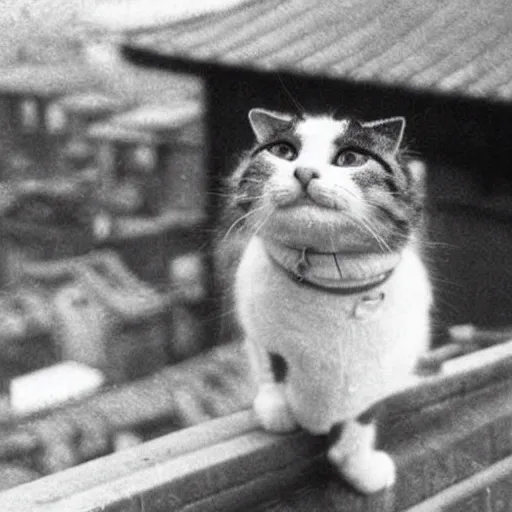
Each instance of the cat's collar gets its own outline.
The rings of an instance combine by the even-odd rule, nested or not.
[[[332,292],[348,295],[367,292],[385,283],[391,276],[400,259],[400,253],[366,254],[336,253],[321,253],[307,248],[297,249],[266,239],[264,243],[266,250],[272,261],[285,271],[296,281]]]

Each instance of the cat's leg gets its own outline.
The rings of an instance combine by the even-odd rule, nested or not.
[[[375,449],[376,426],[374,421],[361,421],[355,419],[336,424],[331,430],[331,445],[328,452],[328,458],[344,478],[359,491],[366,494],[372,493],[393,486],[396,476],[396,468],[392,459],[386,452]]]
[[[249,356],[257,381],[257,393],[253,403],[253,409],[262,427],[269,431],[283,433],[293,431],[298,427],[287,401],[285,391],[285,382],[287,370],[287,364],[282,356],[267,351],[253,342],[247,341]]]

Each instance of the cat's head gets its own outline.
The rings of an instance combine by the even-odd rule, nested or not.
[[[327,252],[351,251],[382,252],[399,249],[410,237],[419,220],[422,203],[422,171],[401,163],[400,150],[406,120],[399,117],[363,123],[351,118],[339,119],[325,116],[297,117],[254,108],[249,114],[249,119],[257,143],[233,175],[234,201],[245,213],[245,223],[249,230],[298,248],[305,247]]]

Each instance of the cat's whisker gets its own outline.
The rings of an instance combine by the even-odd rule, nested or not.
[[[340,210],[340,213],[344,214],[347,217],[353,222],[358,225],[371,235],[371,237],[376,241],[380,248],[384,252],[393,252],[389,246],[381,236],[376,232],[375,228],[370,225],[368,219],[366,219],[361,216],[357,217],[349,212],[344,210]]]
[[[243,178],[243,180],[241,180],[241,183],[251,183],[260,185],[260,184],[264,183],[264,180],[253,179],[249,178]]]
[[[440,309],[440,305],[445,310],[447,309],[455,313],[460,313],[460,311],[458,307],[453,303],[438,295],[436,295],[436,302],[434,307],[434,311],[436,309]]]
[[[336,187],[337,188],[345,193],[346,193],[359,200],[361,198],[354,193],[354,192],[343,186],[338,184]]]
[[[237,226],[246,219],[252,215],[264,209],[264,205],[259,207],[251,210],[246,213],[234,221],[230,226],[226,232],[222,239],[222,242],[225,242],[229,236],[236,226]]]
[[[374,233],[381,241],[385,247],[389,252],[392,252],[391,248],[387,242],[385,240],[378,232],[379,231],[378,226],[374,223],[372,223],[370,218],[366,217],[365,218],[361,217],[360,221],[366,222],[367,226],[368,227],[372,229]],[[410,239],[410,235],[401,233],[402,232],[398,231],[394,233],[394,235],[403,236],[404,240],[408,240]]]
[[[389,252],[389,253],[393,252],[391,248],[381,235],[379,235],[374,226],[372,226],[369,220],[362,216],[360,217],[352,217],[354,221],[364,228],[373,238],[377,243],[383,252]]]
[[[352,217],[354,221],[359,222],[372,236],[378,243],[380,248],[388,252],[392,252],[392,251],[388,243],[378,233],[376,227],[371,225],[369,219],[360,218]],[[354,192],[340,185],[339,188],[356,199],[361,199]],[[367,198],[365,200],[365,205],[372,207],[378,207],[378,205],[373,203]]]
[[[274,213],[276,208],[274,207],[273,207],[268,214],[260,223],[253,233],[253,236],[256,236],[259,232],[265,225],[269,220]]]
[[[366,229],[373,235],[375,239],[379,244],[380,247],[386,252],[386,251],[390,253],[393,252],[391,248],[384,238],[380,235],[378,233],[369,223],[366,223]]]
[[[463,289],[463,285],[459,282],[439,276],[436,276],[435,273],[431,273],[430,276],[430,280],[436,283],[452,286],[455,288]]]
[[[228,198],[228,199],[233,197],[233,194],[229,193],[215,192],[211,191],[207,191],[206,194],[210,196],[212,196],[224,198]]]
[[[428,248],[428,247],[437,248],[437,247],[442,248],[456,249],[460,247],[458,244],[449,243],[449,242],[431,240],[427,240],[422,243],[422,245],[423,245]]]
[[[305,110],[301,103],[299,102],[298,98],[294,97],[285,84],[279,72],[278,71],[277,75],[282,87],[285,92],[289,97],[297,109],[299,113],[300,117],[301,116],[305,113]]]
[[[243,198],[249,201],[252,201],[266,198],[267,196],[268,198],[268,194],[265,193],[265,194],[250,196]]]

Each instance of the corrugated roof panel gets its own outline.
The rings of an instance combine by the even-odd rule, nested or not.
[[[221,55],[222,49],[221,41],[231,38],[237,38],[244,39],[246,30],[261,17],[272,11],[280,3],[279,0],[270,0],[270,1],[258,3],[251,3],[244,9],[237,9],[229,16],[217,15],[214,20],[203,20],[196,30],[196,32],[187,32],[173,39],[173,44],[182,48],[187,52],[197,52],[197,56],[201,56],[205,51],[208,55],[211,53]],[[215,47],[215,51],[211,50]]]
[[[295,46],[297,40],[307,34],[315,33],[318,28],[314,8],[310,6],[306,6],[294,11],[294,24],[286,23],[289,13],[285,5],[278,7],[254,22],[250,28],[244,31],[243,40],[235,41],[239,44],[232,44],[226,48],[222,57],[225,62],[235,62],[247,58],[257,61],[269,54],[273,54],[284,46],[289,45]]]
[[[346,70],[361,69],[361,67],[369,65],[375,57],[376,52],[382,52],[390,46],[383,34],[383,27],[390,25],[389,20],[385,19],[389,13],[385,11],[378,13],[352,31],[341,35],[341,39],[333,39],[327,48],[321,48],[301,61],[301,65],[305,68],[315,65],[315,62],[322,62],[327,67],[333,67],[333,69]],[[412,30],[411,23],[401,23],[400,30],[401,37],[405,37]],[[428,3],[424,6],[428,11]]]
[[[441,9],[432,2],[425,2],[423,6],[425,11],[414,17],[414,22],[411,27],[411,30],[400,38],[394,38],[391,45],[384,49],[379,53],[374,55],[360,70],[361,74],[370,76],[379,71],[385,75],[387,71],[401,62],[407,57],[415,55],[419,48],[426,44],[429,38],[436,37],[443,31],[448,29],[450,25],[459,15],[459,9],[448,3],[447,8]]]
[[[334,74],[339,75],[357,77],[361,70],[373,60],[377,59],[392,46],[397,38],[405,37],[416,26],[416,20],[411,18],[405,9],[396,7],[387,10],[380,17],[372,20],[364,26],[353,33],[345,40],[341,41],[343,48],[337,51],[334,59],[327,54],[315,56],[329,66]],[[393,38],[388,34],[393,31]],[[411,4],[405,7],[412,8]]]
[[[467,73],[459,77],[459,82],[454,85],[455,90],[463,87],[469,94],[482,97],[495,95],[501,98],[507,98],[500,90],[503,85],[510,81],[512,74],[512,61],[508,60],[500,60],[499,55],[495,54],[492,59],[486,60],[479,70],[471,77]],[[510,49],[512,46],[512,39],[509,35],[507,41]],[[512,94],[507,99],[512,99]]]
[[[501,86],[498,90],[498,95],[500,98],[509,99],[512,97],[512,80]]]
[[[403,45],[404,55],[401,59],[395,61],[394,65],[389,65],[383,69],[383,62],[377,57],[379,68],[384,71],[385,76],[393,80],[398,78],[403,79],[413,76],[425,70],[445,57],[450,52],[458,49],[458,39],[465,36],[461,26],[460,5],[453,1],[454,6],[449,4],[439,9],[429,23],[420,24],[421,30],[417,41],[408,41],[410,46]]]
[[[133,36],[128,46],[147,54],[153,53],[168,59],[185,59],[199,66],[228,66],[232,68],[286,71],[309,75],[319,75],[342,78],[347,80],[384,83],[414,88],[454,92],[465,95],[512,100],[512,2],[508,0],[435,0],[428,2],[413,0],[319,0],[263,0],[242,4],[228,11],[177,24],[155,32]]]
[[[508,27],[495,24],[490,24],[486,18],[482,17],[475,11],[471,11],[467,16],[461,17],[448,33],[441,39],[442,45],[437,45],[434,52],[431,47],[428,52],[422,51],[423,55],[427,56],[428,60],[420,70],[410,77],[412,81],[419,84],[429,81],[436,83],[477,57],[488,46],[495,47],[504,33],[508,32]]]
[[[292,30],[291,26],[284,21],[288,15],[285,5],[278,3],[259,16],[255,17],[250,25],[246,25],[239,33],[230,33],[224,34],[223,38],[215,42],[215,49],[217,54],[224,60],[231,61],[231,56],[241,49],[253,53],[254,57],[263,50],[269,44],[273,46],[277,37],[280,35],[282,30],[287,31]],[[304,14],[304,9],[296,9],[293,14],[297,24],[300,24]],[[306,10],[306,12],[312,8],[309,6]]]
[[[296,39],[286,46],[277,45],[273,54],[267,54],[264,58],[256,62],[265,66],[275,66],[285,63],[304,69],[308,69],[307,59],[320,62],[325,67],[330,59],[338,61],[340,57],[348,52],[352,53],[365,39],[365,34],[370,31],[371,20],[378,20],[385,10],[379,3],[367,2],[356,12],[348,11],[345,23],[350,26],[344,29],[344,25],[340,25],[338,18],[340,6],[334,5],[324,11],[324,18],[319,21],[317,11],[313,10],[310,15],[315,21],[314,30],[307,32],[303,30],[296,31]]]

